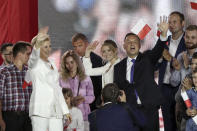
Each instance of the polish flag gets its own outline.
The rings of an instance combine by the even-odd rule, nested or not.
[[[197,10],[197,0],[190,0],[190,2],[191,8]]]
[[[25,76],[24,84],[23,82],[22,88],[24,89],[28,86],[32,85],[31,79],[30,72],[28,69]]]
[[[190,100],[186,92],[187,91],[181,90],[181,95],[188,109],[189,108],[192,106],[192,105]]]
[[[132,33],[133,31],[133,33],[137,34],[140,39],[143,40],[148,33],[149,33],[151,29],[148,24],[147,24],[142,20],[144,19],[140,19],[137,23],[131,30]]]

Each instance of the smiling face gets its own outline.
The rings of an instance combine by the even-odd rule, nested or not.
[[[113,51],[112,47],[105,45],[106,46],[102,46],[101,50],[102,54],[102,56],[105,60],[110,61],[111,61],[115,58],[117,57],[117,51],[115,48]]]
[[[66,56],[65,63],[66,69],[70,72],[77,72],[77,64],[75,60],[74,61],[73,57],[69,56],[67,58]]]
[[[194,86],[197,87],[197,73],[196,70],[193,74],[192,72],[192,78]]]
[[[138,37],[134,35],[130,35],[128,36],[127,36],[124,42],[124,48],[126,51],[128,56],[132,58],[134,58],[138,55],[140,48],[140,42],[138,38],[136,38]]]
[[[185,44],[187,49],[193,49],[197,48],[197,30],[193,30],[193,31],[186,30],[184,38],[185,40]]]
[[[41,58],[46,61],[47,61],[49,56],[50,56],[51,48],[51,44],[49,40],[47,40],[43,42],[41,47],[40,48],[40,58]]]

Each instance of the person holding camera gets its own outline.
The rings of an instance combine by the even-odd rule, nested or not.
[[[103,101],[103,106],[90,114],[89,114],[88,118],[90,126],[90,131],[112,131],[110,130],[117,131],[138,131],[142,127],[145,125],[145,118],[142,113],[141,113],[133,107],[127,104],[126,101],[126,96],[124,92],[125,91],[119,90],[119,89],[116,84],[110,83],[106,85],[105,86],[102,91],[101,95],[102,103]]]

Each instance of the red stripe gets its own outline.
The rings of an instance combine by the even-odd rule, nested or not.
[[[185,105],[186,103],[187,108],[190,108],[192,105],[190,100],[188,99],[189,100],[185,100]]]
[[[197,10],[197,3],[193,2],[190,2],[191,6],[191,8]]]
[[[157,32],[157,36],[160,37],[161,32],[158,30]]]
[[[144,38],[148,33],[151,29],[147,24],[143,27],[143,28],[138,34],[139,37],[142,41]]]

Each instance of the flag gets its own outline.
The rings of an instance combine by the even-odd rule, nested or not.
[[[192,105],[190,100],[185,90],[181,90],[181,95],[188,109],[189,108],[192,106]]]
[[[146,35],[150,32],[151,29],[149,25],[144,22],[143,19],[140,19],[137,23],[131,30],[131,32],[136,33],[134,34],[138,35],[138,36],[142,41],[144,39]]]
[[[197,0],[190,0],[190,2],[191,8],[197,10]]]

